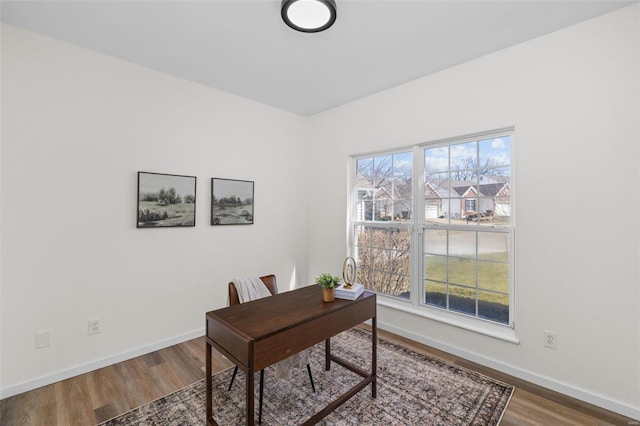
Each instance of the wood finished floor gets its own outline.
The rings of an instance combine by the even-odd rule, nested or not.
[[[177,345],[9,398],[0,401],[0,426],[51,426],[94,425],[168,394],[204,378],[204,361],[205,347],[204,338],[198,338]],[[602,409],[429,347],[380,330],[379,336],[417,351],[431,355],[513,385],[516,389],[502,420],[501,426],[554,425],[639,425],[634,420]],[[213,373],[227,369],[232,364],[214,350]]]

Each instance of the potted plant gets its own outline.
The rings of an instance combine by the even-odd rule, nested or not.
[[[320,285],[323,289],[323,302],[333,302],[335,298],[335,288],[340,282],[340,278],[327,273],[321,273],[316,279],[316,284]]]

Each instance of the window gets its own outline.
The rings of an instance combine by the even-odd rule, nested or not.
[[[391,296],[409,299],[411,294],[410,269],[411,240],[408,231],[412,219],[413,199],[412,195],[413,165],[413,152],[401,152],[371,157],[356,159],[355,192],[357,196],[352,230],[354,237],[353,249],[359,262],[358,279],[366,288]]]
[[[416,146],[409,150],[354,158],[352,211],[350,223],[350,249],[358,264],[358,279],[366,288],[378,292],[387,303],[438,318],[461,318],[477,327],[513,326],[513,243],[511,156],[512,129]]]

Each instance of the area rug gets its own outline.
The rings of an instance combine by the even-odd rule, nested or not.
[[[477,373],[407,349],[380,338],[378,343],[377,398],[372,398],[369,385],[324,419],[320,424],[347,426],[376,425],[498,425],[514,390],[512,386],[492,379]],[[329,372],[324,370],[324,343],[312,347],[310,360],[316,391],[312,391],[306,369],[294,370],[290,381],[276,378],[272,367],[266,369],[262,422],[263,426],[276,425],[299,425],[362,379],[334,362]],[[204,380],[103,423],[100,426],[135,425],[189,426],[205,424],[205,384]],[[231,391],[227,391],[233,368],[212,376],[214,417],[219,425],[246,425],[244,375],[240,370]],[[332,353],[366,370],[370,370],[370,353],[371,337],[368,331],[355,328],[342,333],[331,340]],[[256,373],[256,425],[258,414],[258,377]]]

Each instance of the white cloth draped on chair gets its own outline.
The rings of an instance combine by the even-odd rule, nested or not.
[[[248,277],[246,278],[234,278],[232,281],[236,289],[240,303],[244,303],[250,301],[270,296],[272,295],[259,277]]]
[[[245,278],[234,278],[232,281],[236,289],[240,303],[244,303],[250,301],[270,296],[272,295],[259,277],[247,277]],[[277,378],[289,380],[291,376],[291,368],[304,368],[309,362],[309,349],[305,349],[275,364],[275,370]]]

